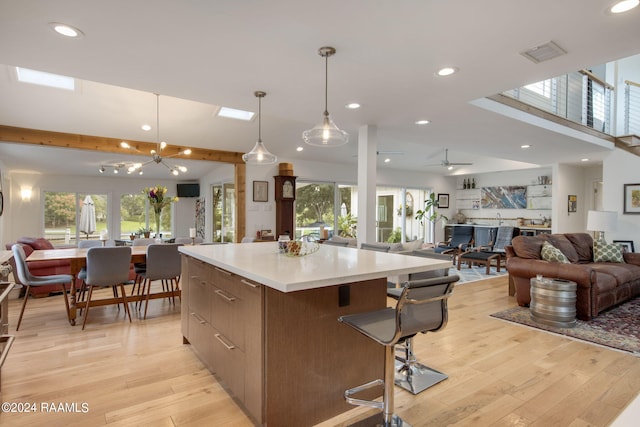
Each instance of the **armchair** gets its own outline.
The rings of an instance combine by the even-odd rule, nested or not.
[[[466,250],[469,245],[473,242],[473,234],[474,226],[454,226],[450,241],[446,243],[440,243],[434,248],[434,252],[444,254],[452,254],[454,263],[460,253]]]

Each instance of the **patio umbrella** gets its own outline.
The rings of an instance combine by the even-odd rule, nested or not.
[[[96,225],[95,206],[93,201],[90,195],[87,195],[84,200],[82,205],[79,226],[79,231],[86,234],[86,238],[88,239],[90,234],[96,231]]]

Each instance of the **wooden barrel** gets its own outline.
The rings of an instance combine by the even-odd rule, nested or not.
[[[292,163],[280,163],[279,166],[279,175],[282,176],[293,176],[293,167]]]
[[[565,280],[544,278],[540,281],[532,277],[530,289],[531,296],[530,309],[531,317],[534,321],[551,326],[563,328],[573,328],[576,324],[576,290],[577,286],[575,282]]]

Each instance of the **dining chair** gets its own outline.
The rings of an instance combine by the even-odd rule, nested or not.
[[[173,243],[186,245],[190,245],[193,243],[200,244],[204,242],[203,238],[198,236],[198,237],[193,238],[193,239],[189,237],[176,237]]]
[[[30,293],[32,287],[42,286],[56,284],[60,284],[63,292],[63,297],[65,304],[68,321],[69,319],[69,305],[65,283],[71,284],[73,279],[72,275],[63,274],[43,276],[34,276],[30,273],[24,250],[20,244],[13,244],[12,249],[13,255],[15,262],[18,277],[20,281],[26,288],[23,302],[16,329],[18,332],[22,320],[25,309]]]
[[[134,271],[135,275],[134,282],[132,289],[132,296],[135,291],[136,287],[138,287],[138,294],[142,293],[140,289],[141,286],[142,278],[141,274],[145,272],[146,268],[146,263],[134,263]],[[155,239],[151,238],[135,238],[132,242],[132,246],[148,246],[155,243]]]
[[[104,246],[101,240],[78,240],[77,247],[80,249],[95,247],[108,246],[116,246],[116,242],[113,240],[106,240]],[[77,279],[82,280],[80,291],[78,299],[78,303],[84,301],[86,290],[86,266],[81,268],[77,275]],[[114,297],[117,296],[114,288]],[[82,308],[80,308],[80,313],[82,313]]]
[[[131,259],[131,247],[97,247],[89,248],[86,258],[87,276],[85,280],[88,291],[82,328],[84,331],[88,315],[94,288],[107,287],[115,288],[119,287],[122,294],[121,298],[125,311],[131,323],[131,317],[125,291],[124,284],[130,283],[129,279],[129,275]],[[117,290],[115,294],[117,297]]]
[[[181,258],[178,250],[179,244],[152,244],[147,247],[146,262],[146,268],[145,272],[141,274],[143,281],[141,286],[143,295],[146,294],[145,303],[145,307],[143,319],[146,319],[151,291],[151,282],[159,280],[162,281],[163,289],[167,291],[175,292],[179,291],[179,283],[181,272]],[[175,306],[175,295],[170,296]]]

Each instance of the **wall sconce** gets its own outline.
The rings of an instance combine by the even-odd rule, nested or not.
[[[22,187],[21,190],[21,197],[22,201],[30,201],[32,196],[32,188],[30,187]]]

